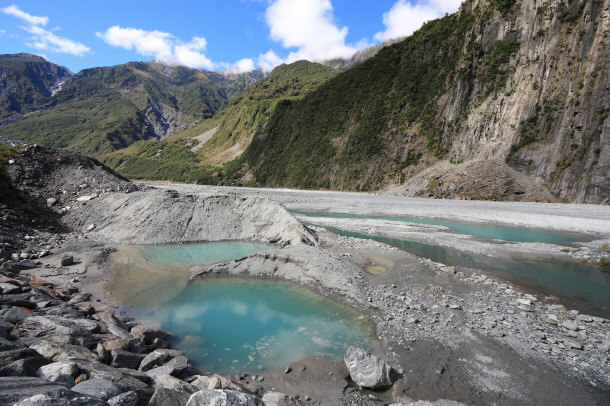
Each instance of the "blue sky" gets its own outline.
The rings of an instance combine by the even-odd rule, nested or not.
[[[158,0],[87,1],[47,0],[8,1],[0,0],[0,53],[28,52],[40,55],[75,72],[85,68],[119,64],[136,60],[148,61],[152,60],[210,70],[224,70],[245,71],[260,67],[268,70],[281,63],[304,59],[315,61],[350,56],[359,49],[366,48],[386,40],[411,34],[425,21],[456,11],[459,7],[460,0],[186,0],[182,1]]]

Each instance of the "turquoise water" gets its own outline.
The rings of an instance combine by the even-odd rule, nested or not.
[[[365,234],[343,230],[331,227],[323,227],[330,232],[345,236],[379,241],[396,247],[416,255],[449,265],[455,265],[492,271],[500,276],[524,286],[530,287],[557,297],[568,306],[590,314],[610,318],[610,274],[603,272],[597,267],[583,264],[564,262],[520,261],[502,259],[466,253],[452,248],[432,245],[400,239]]]
[[[571,233],[565,233],[503,226],[486,224],[478,224],[445,220],[425,219],[402,217],[374,216],[362,216],[350,214],[332,213],[319,213],[292,211],[293,214],[311,217],[323,217],[357,219],[375,219],[422,224],[436,225],[448,227],[456,232],[469,235],[476,237],[490,239],[498,239],[506,241],[519,242],[538,242],[561,243],[568,243],[578,241],[584,241],[591,238],[584,236]]]
[[[233,241],[174,245],[160,245],[142,246],[141,253],[144,259],[148,262],[164,265],[199,265],[230,261],[241,258],[256,252],[271,248],[272,246],[264,243]]]
[[[350,344],[369,348],[371,323],[360,314],[349,308],[302,288],[284,282],[261,280],[212,279],[188,284],[180,295],[156,309],[131,309],[157,322],[165,329],[173,333],[172,348],[183,350],[194,364],[205,372],[232,374],[244,372],[255,373],[283,368],[291,363],[309,355],[319,355],[333,359],[341,359]]]

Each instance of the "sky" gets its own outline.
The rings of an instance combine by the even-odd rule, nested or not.
[[[357,51],[392,39],[410,35],[425,22],[458,10],[461,0],[173,0],[70,0],[0,0],[0,54],[25,52],[39,55],[74,72],[91,67],[115,65],[133,61],[157,61],[172,65],[181,65],[209,70],[244,72],[259,68],[268,71],[282,63],[289,63],[302,59],[321,61],[336,58],[349,58]]]

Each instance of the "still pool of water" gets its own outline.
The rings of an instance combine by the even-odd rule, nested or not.
[[[480,238],[489,239],[497,239],[505,241],[518,242],[533,242],[566,243],[590,240],[590,237],[571,233],[548,231],[488,224],[481,224],[435,219],[427,219],[404,217],[372,216],[363,216],[351,214],[333,213],[321,213],[292,211],[293,214],[311,217],[322,217],[356,219],[374,219],[403,222],[419,224],[437,225],[447,227],[458,233],[469,235]]]
[[[242,242],[219,242],[217,243],[152,246],[124,246],[114,255],[115,267],[119,277],[108,285],[113,296],[123,303],[127,313],[139,319],[148,319],[172,333],[171,346],[184,351],[195,365],[205,371],[227,374],[241,372],[255,373],[282,368],[309,355],[319,355],[334,359],[341,359],[350,344],[367,348],[374,344],[372,337],[373,325],[363,314],[308,290],[289,283],[272,280],[259,280],[211,279],[189,283],[189,268],[194,265],[202,265],[234,260],[255,252],[272,248],[269,244]]]
[[[349,308],[314,293],[306,289],[283,282],[264,280],[236,280],[223,278],[195,282],[188,285],[177,297],[157,308],[132,308],[131,311],[156,322],[176,337],[171,341],[172,348],[183,350],[194,364],[204,371],[225,374],[246,372],[253,373],[280,369],[308,355],[319,355],[332,359],[341,359],[350,344],[369,348],[372,325],[365,316]]]
[[[421,257],[428,258],[436,262],[491,271],[500,276],[524,286],[538,290],[557,297],[566,305],[593,315],[610,318],[610,274],[602,271],[598,267],[589,265],[570,262],[516,261],[466,253],[453,248],[437,246],[423,243],[388,237],[365,234],[324,226],[328,231],[344,236],[374,240],[394,246]]]

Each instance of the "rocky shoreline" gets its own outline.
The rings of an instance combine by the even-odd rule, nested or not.
[[[610,393],[610,322],[568,310],[549,298],[531,294],[479,270],[449,267],[419,258],[377,242],[337,236],[320,229],[307,229],[277,204],[261,198],[237,197],[210,193],[203,195],[151,190],[115,176],[97,162],[63,151],[53,152],[37,147],[29,147],[9,165],[8,172],[33,207],[32,223],[19,217],[18,203],[7,205],[10,215],[2,222],[0,328],[0,404],[41,405],[61,404],[160,405],[205,405],[216,397],[221,404],[297,405],[310,404],[383,405],[398,402],[409,404],[416,399],[450,399],[468,404],[605,404]],[[380,355],[403,374],[390,389],[374,392],[360,389],[349,377],[344,364],[312,357],[261,376],[222,377],[218,375],[203,376],[180,352],[169,349],[162,330],[127,319],[105,287],[114,276],[109,259],[118,242],[136,242],[155,233],[156,242],[210,241],[216,232],[220,239],[249,239],[277,243],[278,250],[254,254],[236,261],[192,269],[192,279],[219,276],[280,278],[292,281],[368,313],[377,326],[377,334],[384,347]],[[382,263],[384,273],[366,273],[365,266]],[[61,266],[62,255],[72,255],[75,264]],[[234,226],[222,228],[224,219]],[[205,217],[192,214],[203,211]]]

